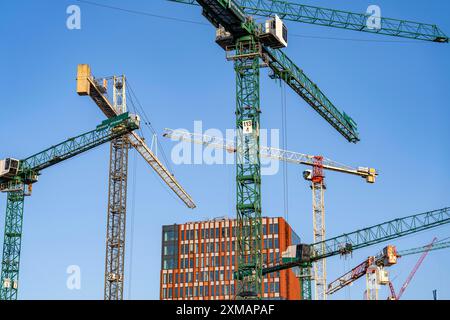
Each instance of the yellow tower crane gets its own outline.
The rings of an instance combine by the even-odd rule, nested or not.
[[[113,140],[110,147],[110,162],[106,246],[104,300],[123,300],[124,271],[125,267],[125,246],[128,163],[128,150],[133,147],[144,159],[163,181],[178,197],[188,208],[194,209],[196,206],[190,195],[183,188],[172,174],[146,144],[144,138],[134,132],[127,135]],[[127,112],[126,86],[127,82],[125,76],[97,79],[92,76],[90,66],[86,64],[79,64],[77,72],[77,93],[81,96],[89,96],[101,110],[108,119]],[[112,84],[112,103],[108,95],[108,82]]]
[[[374,168],[362,167],[354,168],[320,156],[312,156],[296,152],[261,146],[260,151],[261,157],[302,165],[310,166],[313,170],[307,170],[303,172],[304,178],[311,182],[311,186],[313,198],[313,243],[324,243],[326,239],[325,234],[325,216],[324,193],[326,188],[324,180],[324,170],[334,171],[362,177],[369,183],[374,183],[378,173]],[[175,140],[185,141],[231,152],[236,152],[236,148],[233,142],[219,137],[215,137],[196,133],[192,133],[182,130],[165,129],[163,136]],[[313,272],[315,300],[326,300],[326,259],[322,259],[313,264],[314,274]],[[305,296],[311,296],[311,294],[305,294],[305,290],[303,290]],[[307,275],[312,274],[308,270]],[[325,247],[321,249],[325,252]]]

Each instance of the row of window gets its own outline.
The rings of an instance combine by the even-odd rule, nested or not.
[[[199,271],[195,272],[195,282],[221,281],[225,281],[225,274],[227,277],[227,279],[233,279],[233,270],[216,270],[214,271]],[[187,272],[185,273],[176,273],[174,274],[170,273],[162,275],[162,284],[176,284],[189,283],[194,282],[194,272]],[[271,278],[277,278],[280,276],[279,271],[271,274]]]
[[[224,266],[232,266],[236,265],[236,255],[233,254],[231,255],[213,256],[184,258],[180,258],[180,269],[197,268],[211,267]],[[273,251],[273,252],[262,253],[263,264],[267,265],[269,264],[278,263],[280,259],[280,253]],[[177,262],[179,257],[163,257],[163,269],[177,269],[178,267]],[[276,244],[279,239],[274,239]]]
[[[207,286],[186,287],[166,288],[163,289],[162,296],[163,299],[181,298],[204,297],[225,296],[230,295],[234,295],[234,284],[230,284],[232,285]]]
[[[162,299],[184,298],[201,297],[208,297],[221,296],[234,295],[234,285],[233,283],[229,285],[207,286],[181,287],[169,288],[163,288],[162,295]],[[280,289],[279,282],[270,282],[272,283],[264,282],[264,293],[280,293]]]
[[[195,259],[183,258],[180,259],[180,267],[181,269],[190,268],[194,268],[194,259],[195,261],[195,268],[203,267],[226,266],[235,265],[235,255],[229,256],[231,255],[226,255],[228,256],[215,256]]]
[[[206,228],[191,230],[181,230],[181,240],[197,240],[199,237],[199,231],[202,239],[217,239],[221,236],[222,238],[226,238],[231,236],[236,238],[236,233],[237,227],[236,226],[232,227],[222,227],[221,232],[219,228]],[[269,232],[267,232],[267,225],[263,223],[263,234],[278,234],[278,223],[270,223],[269,226]],[[231,233],[229,232],[231,228]]]
[[[223,242],[199,243],[180,244],[180,250],[181,254],[204,253],[219,253],[219,251],[226,252],[230,252],[230,248],[237,252],[237,241],[221,241]],[[279,238],[270,239],[272,238],[268,238],[263,240],[263,249],[274,249],[279,248]],[[164,255],[171,255],[176,252],[176,248],[169,245],[165,245],[163,250]]]

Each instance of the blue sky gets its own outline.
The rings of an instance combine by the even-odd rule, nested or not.
[[[4,75],[0,80],[2,91],[2,124],[0,128],[0,157],[23,158],[67,138],[89,130],[105,118],[89,98],[76,96],[76,65],[88,62],[97,76],[126,74],[157,131],[161,133],[164,127],[193,129],[193,121],[202,119],[204,128],[228,129],[234,126],[234,76],[232,64],[226,61],[224,51],[214,43],[214,29],[209,25],[185,23],[100,8],[75,1],[27,1],[4,2],[0,21],[3,49],[0,53]],[[362,142],[350,145],[294,93],[287,89],[288,149],[311,154],[320,154],[348,165],[376,167],[380,173],[377,183],[369,186],[358,178],[335,173],[327,173],[326,210],[327,233],[330,237],[391,219],[447,206],[450,186],[449,107],[450,46],[419,42],[376,42],[321,39],[313,37],[343,38],[393,41],[398,39],[287,22],[291,36],[287,53],[311,78],[338,107],[344,110],[358,122]],[[26,199],[19,295],[21,299],[103,299],[103,286],[109,147],[106,145],[46,170],[34,188],[33,196]],[[132,256],[128,241],[125,297],[135,299],[158,299],[161,225],[234,214],[234,166],[172,165],[179,180],[196,201],[198,209],[191,211],[175,200],[141,158],[131,154],[130,170],[135,173],[135,189],[130,177],[127,241],[133,238]],[[449,254],[444,250],[430,253],[405,294],[405,299],[431,299],[433,289],[437,289],[440,298],[450,299]],[[445,32],[450,33],[450,3],[443,1],[376,0],[384,16],[438,24]],[[311,195],[309,187],[301,177],[302,167],[289,165],[289,222],[306,243],[312,240]],[[142,1],[96,1],[159,15],[204,22],[199,9],[162,0]],[[262,128],[281,128],[281,92],[279,84],[267,77],[267,69],[261,74]],[[263,178],[263,214],[267,216],[283,216],[283,187],[281,173]],[[328,279],[332,280],[370,255],[376,254],[384,244],[354,252],[352,259],[328,258]],[[400,250],[425,244],[435,236],[442,238],[449,236],[447,226],[393,242]],[[363,13],[372,1],[305,1],[301,2]],[[398,265],[390,269],[398,291],[419,256],[401,258]],[[82,30],[66,29],[66,7],[72,4],[81,5]],[[79,264],[82,274],[81,290],[67,290],[66,267]],[[365,288],[364,280],[332,297],[361,299]],[[6,197],[2,194],[0,228],[3,229]],[[161,141],[170,155],[171,141]],[[380,296],[387,297],[387,288],[383,288]]]

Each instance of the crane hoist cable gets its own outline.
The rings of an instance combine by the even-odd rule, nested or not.
[[[280,81],[281,97],[281,103],[282,125],[281,129],[282,133],[282,148],[286,150],[288,149],[287,132],[287,110],[286,105],[287,107],[286,96],[286,87],[284,82]],[[288,166],[287,162],[283,161],[282,163],[283,173],[283,192],[284,210],[284,214],[286,221],[289,221],[289,195]]]
[[[135,225],[135,205],[136,201],[137,169],[137,159],[136,152],[133,153],[132,168],[132,178],[131,201],[131,209],[130,234],[130,238],[129,245],[130,243],[129,254],[129,272],[128,293],[128,299],[131,300],[132,285],[133,265],[133,257]]]

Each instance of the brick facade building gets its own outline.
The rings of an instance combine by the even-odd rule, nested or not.
[[[233,278],[233,273],[237,268],[237,257],[234,249],[237,244],[236,232],[234,219],[223,218],[213,220],[162,226],[162,254],[160,280],[160,299],[167,300],[227,300],[234,299],[235,285]],[[284,219],[280,217],[276,218],[263,218],[263,263],[268,264],[281,259],[281,253],[290,245],[299,243],[300,239]],[[300,299],[300,283],[291,269],[265,275],[262,289],[264,299],[281,299],[296,300]]]

